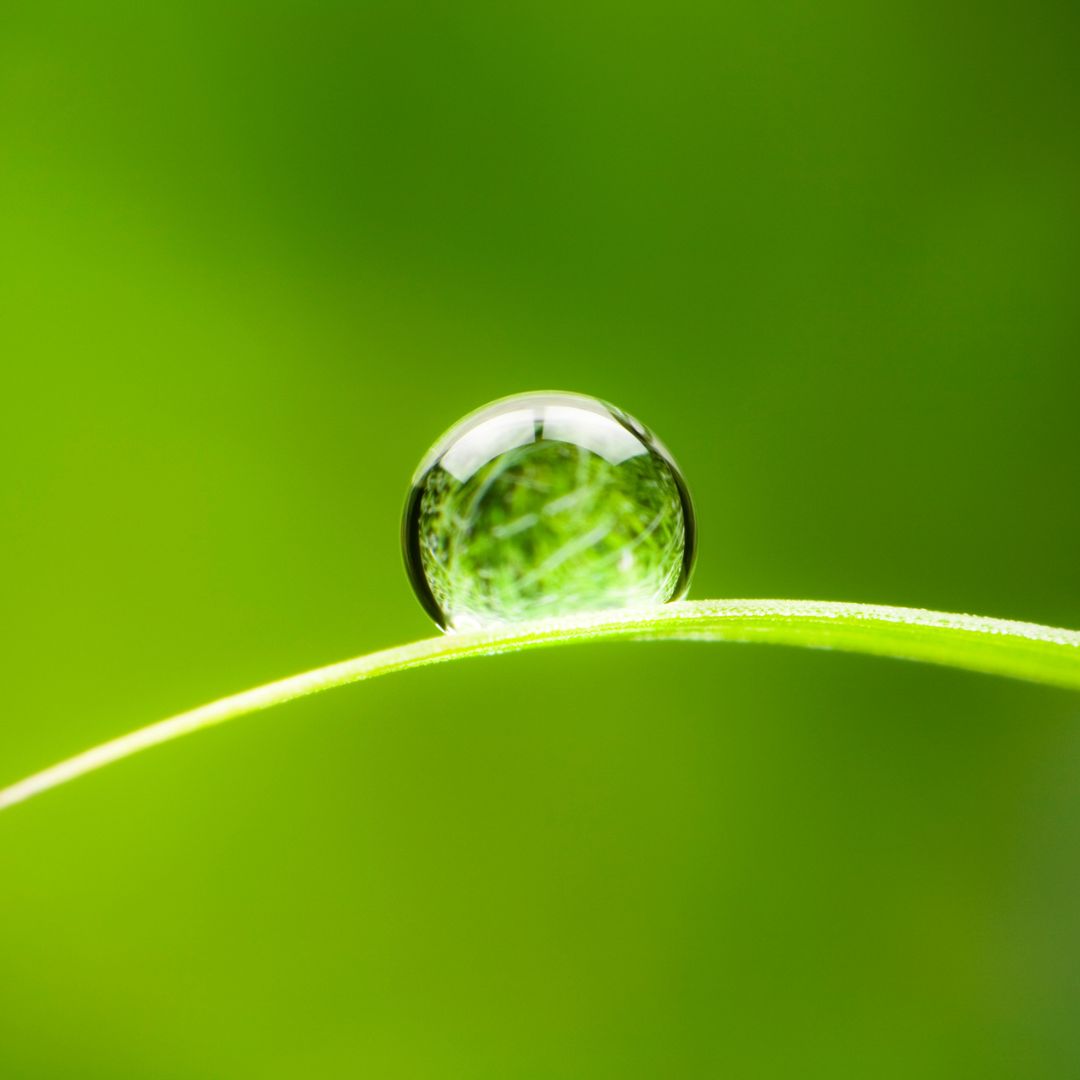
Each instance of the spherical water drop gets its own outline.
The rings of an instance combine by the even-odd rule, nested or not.
[[[548,616],[649,605],[681,598],[688,588],[695,553],[695,524],[689,492],[670,454],[638,421],[603,401],[577,394],[546,392],[523,394],[497,401],[467,416],[438,441],[418,467],[404,512],[403,537],[406,566],[419,600],[439,626],[447,630],[479,629]]]

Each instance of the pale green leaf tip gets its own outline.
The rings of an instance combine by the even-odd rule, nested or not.
[[[102,767],[181,736],[320,691],[411,668],[474,656],[499,654],[528,648],[602,640],[677,640],[762,642],[839,650],[908,659],[1080,690],[1080,632],[1020,622],[915,609],[858,604],[772,600],[681,601],[649,609],[588,614],[428,639],[337,663],[233,695],[144,727],[93,748],[0,790],[0,811]]]

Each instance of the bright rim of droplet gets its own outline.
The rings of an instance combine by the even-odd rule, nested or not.
[[[418,467],[404,512],[403,542],[407,571],[420,602],[440,627],[449,630],[477,629],[572,613],[638,607],[683,598],[689,586],[695,554],[695,521],[688,489],[670,453],[634,418],[597,398],[562,392],[527,393],[496,401],[464,418],[438,441]]]

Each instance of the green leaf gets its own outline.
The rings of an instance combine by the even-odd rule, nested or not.
[[[1080,690],[1080,632],[1020,622],[896,607],[805,601],[703,601],[673,603],[651,609],[598,613],[516,625],[492,631],[455,634],[433,638],[351,659],[248,690],[144,727],[93,748],[0,790],[0,811],[158,744],[314,693],[408,669],[455,660],[549,646],[607,640],[659,640],[760,642],[839,650],[908,659]]]

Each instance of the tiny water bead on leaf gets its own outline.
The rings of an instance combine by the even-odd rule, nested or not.
[[[480,629],[562,614],[644,606],[683,598],[689,585],[695,550],[695,523],[688,489],[670,454],[638,421],[604,401],[578,394],[545,392],[523,394],[497,401],[467,416],[442,437],[418,467],[405,509],[403,535],[406,566],[419,600],[439,626],[447,630]]]

